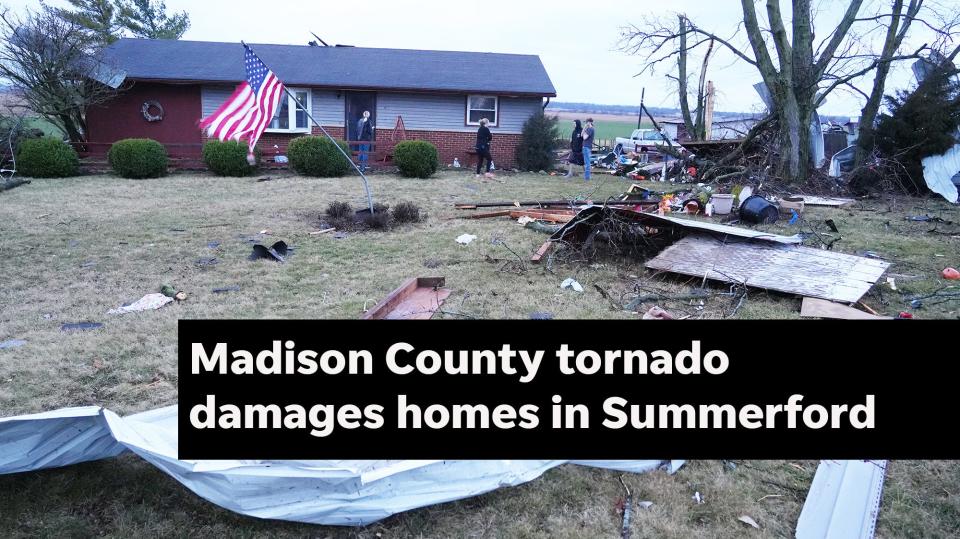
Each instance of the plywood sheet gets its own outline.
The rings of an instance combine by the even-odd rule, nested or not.
[[[443,287],[446,281],[443,277],[410,278],[362,316],[361,319],[430,319],[439,308],[452,291]]]
[[[792,195],[790,198],[798,197],[803,199],[804,204],[808,206],[816,206],[839,207],[848,205],[857,201],[852,199],[829,197],[823,197],[803,195]]]
[[[658,256],[646,263],[647,268],[734,283],[740,283],[753,287],[847,303],[858,301],[873,285],[890,265],[886,262],[807,247],[782,245],[760,241],[723,241],[704,235],[694,235],[683,239],[666,249]]]
[[[800,316],[804,318],[820,318],[850,320],[888,320],[894,318],[875,315],[854,308],[846,305],[821,299],[808,297],[803,299]]]

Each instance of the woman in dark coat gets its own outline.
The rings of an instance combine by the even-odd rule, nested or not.
[[[583,149],[582,128],[580,120],[574,120],[574,129],[571,136],[570,148],[571,150],[570,156],[568,162],[568,170],[566,177],[574,177],[573,168],[576,165],[582,166],[584,162],[582,150]]]
[[[482,117],[477,135],[476,150],[478,159],[476,173],[479,178],[483,164],[486,160],[485,172],[487,177],[492,177],[490,171],[492,159],[491,152],[492,133],[488,127],[488,120]]]

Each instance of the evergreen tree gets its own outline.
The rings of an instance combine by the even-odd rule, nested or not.
[[[67,0],[73,9],[63,8],[57,8],[56,13],[65,20],[89,30],[98,41],[108,44],[116,41],[119,37],[119,28],[116,17],[116,7],[112,0]]]
[[[924,192],[926,188],[921,160],[928,157],[942,154],[958,143],[957,135],[960,124],[960,86],[955,79],[959,71],[948,64],[931,72],[917,87],[913,92],[900,92],[895,96],[887,96],[886,101],[890,113],[882,115],[876,129],[876,142],[878,150],[884,157],[896,160],[904,167],[905,172],[902,176],[904,186],[916,193]]]
[[[134,37],[156,39],[179,39],[190,27],[189,15],[184,11],[167,16],[165,3],[161,0],[115,0],[119,9],[118,20],[123,28],[130,31]]]
[[[540,110],[525,122],[522,130],[521,141],[516,150],[516,159],[520,169],[532,171],[548,170],[553,167],[555,156],[554,152],[557,148],[557,141],[560,137],[557,127],[558,120],[557,116],[548,116]]]

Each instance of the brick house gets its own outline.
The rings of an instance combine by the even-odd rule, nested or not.
[[[539,57],[530,55],[343,47],[272,45],[250,45],[259,56],[298,97],[313,117],[333,136],[354,141],[356,121],[366,109],[376,125],[376,158],[388,153],[394,144],[397,122],[402,117],[406,138],[428,140],[437,146],[443,163],[449,164],[457,157],[464,166],[474,162],[472,151],[480,119],[487,116],[494,136],[493,157],[499,168],[514,166],[514,154],[523,123],[557,93]],[[126,73],[122,92],[108,103],[87,109],[87,126],[90,148],[104,148],[118,140],[131,137],[152,138],[165,144],[173,156],[198,156],[205,137],[196,124],[201,118],[214,112],[230,95],[244,76],[242,44],[235,43],[134,39],[121,39],[107,50],[105,63]],[[297,136],[320,133],[294,99],[283,97],[277,114],[259,143],[265,157],[284,152],[288,142]]]

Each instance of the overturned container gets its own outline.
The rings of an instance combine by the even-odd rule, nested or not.
[[[779,211],[777,207],[766,199],[759,195],[754,195],[744,200],[740,208],[740,217],[741,221],[754,224],[773,223],[779,219]]]

